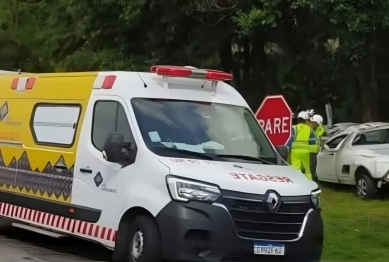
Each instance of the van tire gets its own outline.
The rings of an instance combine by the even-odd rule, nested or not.
[[[147,215],[141,215],[136,217],[130,224],[126,239],[128,240],[128,256],[127,262],[162,262],[162,246],[161,239],[158,227],[154,219]]]
[[[358,175],[356,181],[356,195],[360,198],[364,200],[370,199],[374,199],[378,197],[378,191],[374,182],[368,175],[361,173],[363,174]]]
[[[12,222],[9,220],[2,218],[0,218],[0,232],[9,230],[12,226]]]

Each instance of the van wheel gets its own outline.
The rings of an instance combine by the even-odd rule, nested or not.
[[[362,174],[357,177],[356,186],[356,190],[357,196],[364,200],[369,199],[373,199],[377,197],[378,196],[378,192],[376,187],[373,181],[369,176],[365,174]]]
[[[158,228],[153,218],[146,215],[142,215],[135,218],[132,222],[129,228],[128,235],[129,244],[128,248],[129,262],[162,262],[162,245],[160,236]]]
[[[2,218],[0,218],[0,232],[3,231],[5,231],[11,228],[12,226],[12,222],[9,220]]]

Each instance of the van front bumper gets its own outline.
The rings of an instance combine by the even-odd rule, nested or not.
[[[308,213],[301,237],[297,240],[292,242],[276,241],[285,245],[285,256],[254,255],[254,240],[240,237],[236,232],[234,223],[227,209],[222,206],[218,206],[205,203],[194,202],[184,203],[172,201],[156,216],[162,240],[164,259],[168,261],[195,262],[217,262],[221,261],[248,262],[319,262],[321,257],[323,241],[323,224],[320,211],[314,210]]]

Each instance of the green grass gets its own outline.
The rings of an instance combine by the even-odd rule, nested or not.
[[[387,197],[382,201],[378,200],[364,201],[354,196],[351,187],[328,184],[321,184],[322,190],[322,214],[324,222],[324,246],[323,261],[334,262],[389,262],[389,198]]]

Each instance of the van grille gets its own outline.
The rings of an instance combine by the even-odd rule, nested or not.
[[[310,196],[286,197],[281,197],[281,206],[276,213],[271,213],[266,204],[265,195],[257,195],[223,190],[222,197],[218,202],[223,205],[228,209],[234,223],[237,234],[242,237],[255,239],[276,240],[292,240],[298,238],[299,233],[303,223],[306,214],[312,207]]]

